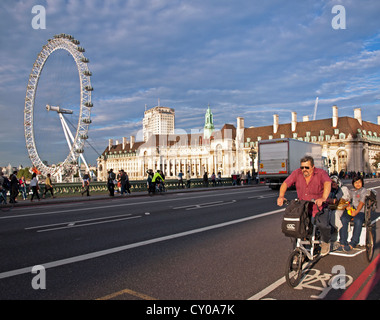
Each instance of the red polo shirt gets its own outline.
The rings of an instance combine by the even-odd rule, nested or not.
[[[297,191],[297,196],[299,200],[305,200],[309,201],[314,199],[315,200],[320,198],[323,196],[324,184],[326,182],[332,182],[328,175],[324,170],[315,167],[312,176],[308,185],[303,175],[302,171],[299,167],[297,170],[293,171],[289,177],[285,181],[288,187],[289,187],[295,184]],[[313,207],[313,217],[319,211],[315,205]]]

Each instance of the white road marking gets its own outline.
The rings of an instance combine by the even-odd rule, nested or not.
[[[90,253],[69,258],[41,264],[47,269],[65,265],[78,262],[92,259],[120,252],[135,248],[178,238],[199,233],[240,223],[261,218],[279,213],[285,211],[283,209],[276,210],[248,217],[226,222],[201,228],[191,230],[184,232],[174,234],[144,241],[126,245],[108,249]],[[0,279],[3,279],[15,276],[24,274],[31,273],[33,266],[28,267],[0,273]]]
[[[203,198],[208,197],[217,197],[225,195],[231,195],[231,192],[227,193],[218,193],[212,194],[208,193],[207,195],[199,195],[191,197],[181,198],[162,199],[158,200],[149,199],[148,201],[138,202],[128,203],[130,202],[123,202],[118,204],[114,204],[101,206],[71,209],[55,211],[37,213],[33,214],[25,214],[5,216],[0,216],[0,220],[20,218],[37,216],[57,214],[60,213],[65,213],[85,211],[95,210],[100,209],[104,209],[129,206],[145,204],[161,203],[166,202],[179,201],[195,199]],[[245,191],[239,190],[239,194],[244,193],[260,192],[262,189],[256,189],[250,190]]]
[[[173,207],[174,210],[183,209],[192,208],[196,206],[201,207],[199,206],[208,205],[223,203],[223,201],[217,201],[215,202],[206,203],[198,204],[194,204],[185,206],[177,207]]]
[[[248,197],[248,199],[264,199],[278,197],[278,194],[270,194],[272,195],[268,195],[256,196]]]
[[[275,282],[258,293],[251,297],[246,300],[259,300],[267,295],[278,287],[285,283],[286,281],[285,276]]]
[[[229,204],[236,203],[236,200],[233,200],[228,202],[220,201],[213,202],[207,203],[195,204],[186,206],[176,207],[172,208],[175,210],[182,209],[188,210],[192,210],[206,208],[216,206],[224,205]]]
[[[37,231],[38,233],[47,232],[65,229],[77,228],[87,226],[99,224],[103,224],[115,222],[120,221],[135,219],[143,217],[141,216],[134,216],[132,217],[125,217],[123,218],[110,220],[102,221],[87,223],[78,225],[70,224],[66,226],[58,227],[47,229],[39,230]]]
[[[25,228],[25,230],[42,229],[42,228],[58,226],[65,225],[73,225],[77,223],[77,224],[85,222],[90,222],[102,220],[117,218],[129,216],[130,218],[131,214],[127,214],[125,215],[120,215],[110,216],[98,218],[89,219],[74,221],[58,223],[54,224],[42,225],[38,226],[30,227]]]
[[[194,210],[199,209],[212,207],[217,206],[225,205],[229,204],[236,203],[236,200],[233,200],[229,202],[225,202],[210,204],[204,204],[196,205],[195,207],[186,209],[187,210]]]

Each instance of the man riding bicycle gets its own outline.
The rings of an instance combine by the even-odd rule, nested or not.
[[[164,179],[161,174],[161,170],[158,169],[156,173],[154,175],[152,179],[153,188],[154,192],[156,189],[156,185],[161,184],[162,184],[162,188],[164,191]]]
[[[308,201],[315,200],[315,204],[311,213],[314,218],[320,210],[319,210],[327,199],[331,190],[331,180],[328,175],[324,170],[314,167],[314,159],[310,156],[304,156],[300,161],[300,168],[292,172],[290,176],[284,181],[280,188],[279,195],[277,202],[279,206],[283,205],[285,198],[285,194],[288,188],[295,184],[297,191],[297,196],[299,200],[304,200]],[[322,242],[321,247],[321,257],[326,255],[330,252],[331,227],[329,223],[329,215],[328,210],[322,210],[322,212],[317,219],[316,224],[321,234],[321,238]]]

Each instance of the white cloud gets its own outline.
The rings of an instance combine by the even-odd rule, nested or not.
[[[300,115],[312,113],[316,96],[320,97],[319,118],[331,116],[331,104],[335,103],[351,116],[350,108],[355,105],[373,105],[378,98],[380,55],[378,20],[379,4],[376,0],[343,1],[347,14],[347,30],[336,31],[331,28],[331,9],[338,1],[281,1],[223,0],[219,1],[203,0],[188,1],[154,0],[44,0],[0,1],[0,58],[3,62],[0,68],[0,112],[11,109],[15,114],[0,130],[0,136],[18,136],[12,159],[25,159],[22,122],[25,91],[30,70],[38,53],[49,38],[58,33],[68,33],[80,40],[90,61],[89,67],[93,73],[94,99],[93,121],[89,134],[102,141],[111,135],[130,136],[139,128],[146,104],[150,107],[155,106],[159,97],[163,105],[176,108],[176,123],[184,129],[203,126],[204,113],[209,102],[219,127],[226,123],[236,123],[236,116],[245,116],[247,126],[272,125],[272,113],[279,112],[281,121],[289,120],[291,111],[297,111]],[[31,7],[36,4],[47,5],[47,29],[38,31],[31,28]],[[12,132],[15,126],[8,123],[18,118],[17,130]],[[0,148],[10,148],[5,142],[0,142]],[[374,109],[368,119],[378,115]]]

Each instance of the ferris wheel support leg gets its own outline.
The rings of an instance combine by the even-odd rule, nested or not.
[[[73,142],[73,138],[71,133],[63,116],[60,112],[59,114],[59,118],[60,116],[61,123],[65,136],[66,140],[70,150],[71,150],[72,142]],[[69,137],[69,136],[69,134],[72,141],[71,143]]]
[[[59,113],[59,115],[63,129],[65,136],[70,150],[72,146],[71,144],[74,143],[74,138],[66,122],[62,113]],[[90,171],[89,167],[88,165],[83,155],[84,154],[80,154],[80,157],[85,165],[85,166],[89,173]],[[71,143],[70,144],[69,136],[71,140]]]
[[[57,182],[60,183],[62,183],[62,173],[61,169],[55,174],[57,178]]]

